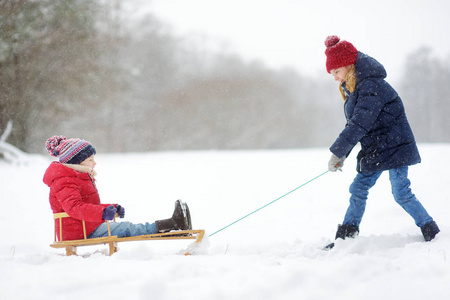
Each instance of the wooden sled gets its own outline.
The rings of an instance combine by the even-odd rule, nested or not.
[[[50,244],[51,247],[56,248],[66,248],[66,256],[76,255],[77,247],[82,246],[89,246],[107,244],[109,245],[109,255],[111,255],[118,251],[117,243],[121,242],[155,240],[168,240],[191,239],[196,239],[195,243],[200,243],[204,236],[204,230],[195,230],[175,231],[164,233],[119,238],[118,236],[112,236],[108,219],[106,220],[108,231],[108,237],[94,238],[88,239],[86,234],[85,221],[82,220],[84,239],[62,241],[62,219],[70,216],[67,213],[63,212],[54,214],[54,220],[59,220],[60,237],[58,242],[57,239],[56,223],[55,225],[55,230],[54,243]],[[191,255],[188,251],[185,255]]]

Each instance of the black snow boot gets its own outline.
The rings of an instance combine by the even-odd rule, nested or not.
[[[181,202],[181,200],[177,200],[175,203],[175,208],[172,217],[169,219],[155,221],[157,232],[163,233],[164,232],[169,232],[173,230],[191,230],[192,226],[191,221],[189,209],[186,203]]]
[[[440,230],[438,227],[438,226],[435,221],[433,221],[421,227],[421,230],[425,240],[426,242],[433,240],[435,237],[440,231]]]
[[[338,225],[338,229],[336,233],[335,239],[342,238],[340,239],[344,239],[347,237],[352,238],[356,237],[359,233],[359,228],[355,226],[351,225]]]
[[[338,228],[336,233],[335,240],[339,238],[343,239],[348,238],[346,237],[352,238],[356,237],[359,233],[359,228],[355,226],[351,225],[338,225]],[[328,250],[333,248],[335,244],[333,243],[331,243],[324,248],[327,250]]]

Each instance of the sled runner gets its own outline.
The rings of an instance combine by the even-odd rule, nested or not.
[[[108,231],[108,237],[94,238],[88,239],[86,235],[85,220],[82,221],[84,237],[84,239],[76,240],[70,240],[62,241],[62,219],[70,216],[66,212],[54,214],[54,220],[59,220],[59,224],[60,234],[59,241],[57,241],[56,223],[55,226],[55,232],[54,243],[50,244],[51,247],[56,248],[65,248],[67,256],[76,255],[77,246],[89,246],[107,244],[109,245],[109,255],[111,255],[118,251],[117,243],[121,242],[134,241],[159,240],[191,239],[196,239],[195,243],[200,243],[204,236],[204,230],[194,230],[174,231],[154,234],[120,238],[116,236],[112,236],[108,219],[106,220]],[[188,251],[185,255],[191,255]]]

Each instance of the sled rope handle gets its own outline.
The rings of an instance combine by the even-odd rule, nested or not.
[[[292,190],[272,201],[263,206],[248,214],[235,221],[224,227],[209,235],[209,237],[210,237],[231,226],[242,220],[259,211],[273,203],[277,201],[290,194],[306,185],[324,175],[329,172],[328,170],[306,182],[296,188]]]

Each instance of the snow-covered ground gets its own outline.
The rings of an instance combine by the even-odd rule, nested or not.
[[[27,166],[11,166],[0,160],[0,299],[128,299],[343,299],[347,300],[394,299],[448,299],[450,292],[450,253],[450,197],[448,191],[450,184],[450,168],[445,164],[450,149],[448,145],[420,145],[423,163],[409,169],[413,191],[437,222],[442,231],[434,241],[426,244],[413,221],[392,199],[387,173],[383,175],[371,192],[360,236],[353,240],[338,241],[332,252],[320,249],[334,238],[337,224],[342,221],[348,202],[348,187],[355,174],[355,150],[347,161],[342,173],[328,173],[243,220],[209,237],[194,256],[180,255],[193,241],[151,241],[119,244],[120,251],[110,257],[104,255],[107,246],[79,247],[79,256],[65,257],[62,250],[48,247],[53,240],[52,216],[48,202],[48,189],[42,182],[42,175],[51,160],[37,155]],[[325,171],[329,155],[326,149],[274,151],[224,151],[178,152],[97,155],[98,186],[103,202],[121,203],[126,209],[126,219],[135,222],[151,221],[169,217],[172,213],[174,201],[179,198],[188,203],[195,228],[204,228],[209,235],[292,190]]]

